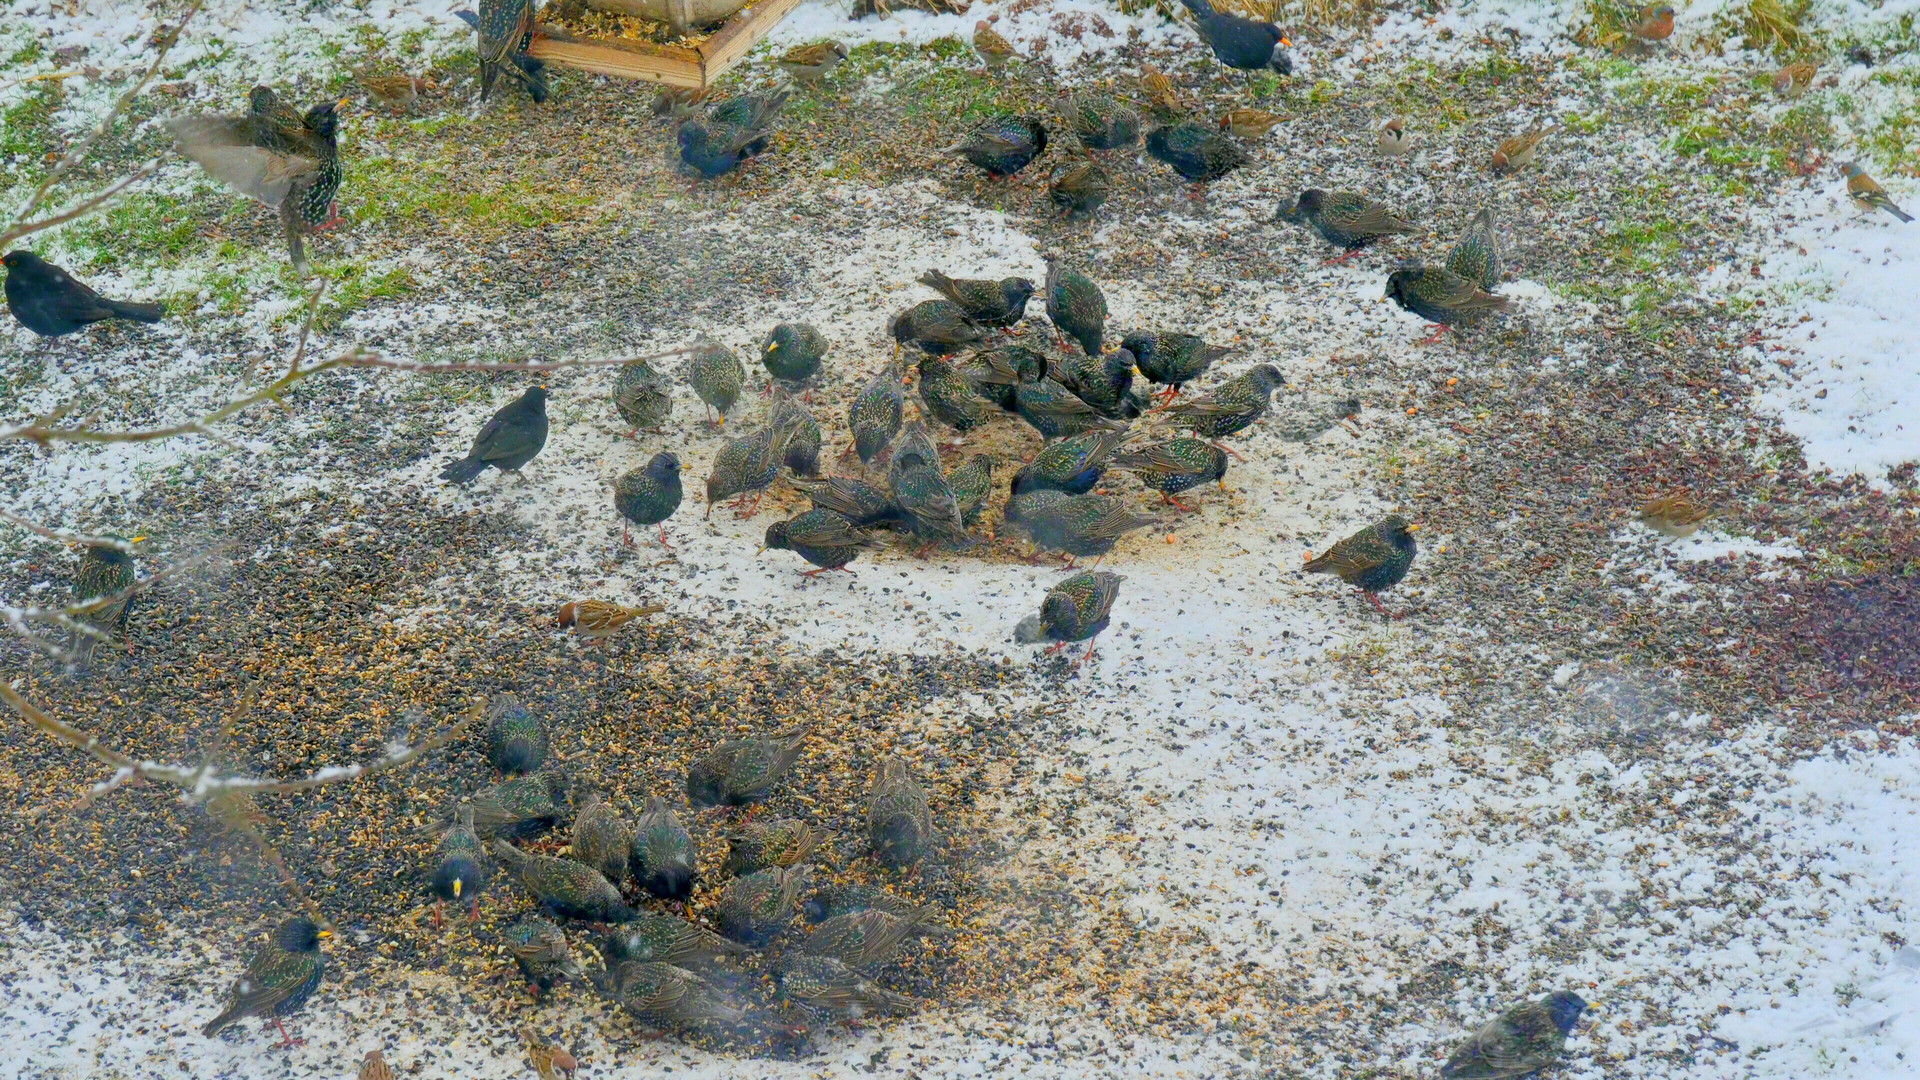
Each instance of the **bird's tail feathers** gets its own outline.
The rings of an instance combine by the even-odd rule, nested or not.
[[[111,300],[107,300],[103,302],[116,317],[147,323],[157,323],[164,317],[166,309],[164,304],[146,304]]]
[[[469,456],[452,462],[443,471],[440,477],[458,484],[468,484],[477,479],[486,468],[487,463],[482,459]]]
[[[238,1020],[240,1016],[237,1005],[227,1008],[202,1028],[203,1037],[213,1037]]]

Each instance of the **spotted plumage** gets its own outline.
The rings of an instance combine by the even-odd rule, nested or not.
[[[1153,129],[1146,137],[1146,146],[1150,155],[1168,166],[1194,187],[1193,195],[1203,195],[1203,185],[1217,181],[1251,162],[1251,156],[1227,135],[1191,119],[1183,119]]]
[[[532,988],[535,1000],[539,1000],[564,978],[583,979],[585,972],[572,954],[569,942],[561,928],[545,918],[530,914],[525,914],[501,930],[501,941]]]
[[[486,856],[474,824],[474,808],[465,802],[457,808],[455,821],[445,829],[436,848],[436,866],[429,887],[435,898],[435,926],[440,925],[442,905],[446,902],[467,902],[470,906],[470,914],[477,918],[479,897],[487,885]]]
[[[1059,582],[1048,591],[1038,614],[1025,617],[1015,629],[1015,641],[1028,644],[1053,641],[1049,651],[1056,651],[1074,642],[1088,641],[1088,648],[1081,658],[1082,663],[1092,654],[1094,638],[1109,625],[1111,613],[1123,576],[1107,572],[1082,572]]]
[[[927,793],[912,776],[905,761],[897,756],[886,758],[878,771],[867,804],[868,837],[877,858],[885,865],[897,869],[910,866],[928,854],[935,840]]]
[[[818,475],[823,433],[820,424],[801,403],[793,399],[784,387],[775,387],[765,423],[780,448],[779,461],[796,476],[810,477]]]
[[[1112,467],[1134,473],[1144,485],[1161,493],[1164,501],[1189,510],[1175,495],[1201,484],[1221,480],[1227,469],[1227,454],[1221,449],[1200,439],[1176,438],[1143,446],[1115,456]]]
[[[649,1028],[666,1031],[702,1031],[716,1034],[736,1027],[747,1020],[745,1010],[729,1001],[726,993],[697,974],[664,962],[620,961],[604,974],[595,972],[592,978],[597,988],[632,1017]]]
[[[500,836],[523,838],[534,836],[552,827],[567,804],[566,780],[557,772],[545,771],[511,778],[476,792],[470,800],[475,830],[482,839]]]
[[[714,506],[725,499],[763,491],[775,481],[783,464],[784,443],[772,427],[763,426],[745,436],[728,440],[716,454],[706,484],[706,517],[710,517]]]
[[[658,898],[685,901],[690,897],[696,874],[697,848],[689,832],[663,798],[653,795],[635,825],[628,861],[633,878],[645,891]]]
[[[866,977],[835,958],[790,951],[783,955],[773,969],[779,999],[822,1022],[837,1020],[856,1021],[874,1017],[905,1016],[917,1010],[920,1004],[913,998],[884,989]]]
[[[1149,403],[1144,396],[1132,391],[1137,359],[1128,349],[1120,348],[1101,354],[1070,353],[1051,369],[1057,379],[1077,396],[1104,416],[1113,419],[1134,419],[1146,411]]]
[[[789,99],[786,90],[769,95],[741,95],[712,103],[705,116],[681,120],[676,137],[680,166],[696,178],[715,179],[731,172],[744,162],[765,153],[772,143],[768,128]]]
[[[972,540],[965,531],[957,500],[942,470],[937,452],[926,438],[923,426],[917,420],[904,431],[891,456],[888,470],[889,492],[909,529],[924,540],[966,547]]]
[[[1168,387],[1167,397],[1177,396],[1183,385],[1200,377],[1216,361],[1235,352],[1232,347],[1211,345],[1199,336],[1185,333],[1142,331],[1129,334],[1123,339],[1122,347],[1132,353],[1141,374],[1149,380]]]
[[[120,596],[135,586],[138,576],[130,554],[116,547],[101,545],[87,545],[82,553],[73,582],[70,604],[79,605],[108,600],[103,606],[75,617],[76,621],[106,634],[124,636],[131,596]],[[70,639],[69,648],[75,667],[83,670],[89,666],[100,639],[86,633],[74,632]],[[106,539],[127,543],[138,542],[143,536],[129,542],[116,535],[108,535]]]
[[[667,540],[663,523],[676,512],[682,501],[683,493],[680,462],[673,453],[662,451],[654,455],[645,466],[630,470],[617,479],[614,494],[614,508],[630,526],[659,525],[662,544]]]
[[[763,945],[784,930],[793,917],[796,897],[810,880],[811,868],[804,864],[790,868],[772,867],[730,879],[722,891],[713,911],[721,933],[734,940],[752,946]]]
[[[903,513],[887,492],[862,480],[840,477],[828,477],[814,480],[794,479],[792,485],[808,497],[814,509],[824,509],[840,514],[856,526],[862,528],[888,524],[899,520]]]
[[[813,576],[829,570],[843,570],[864,550],[878,545],[869,534],[835,511],[815,508],[804,512],[786,521],[775,522],[767,527],[762,549],[791,550],[817,568],[801,572],[805,576]]]
[[[990,455],[974,454],[947,473],[947,484],[953,494],[964,525],[970,528],[983,508],[991,492],[992,472],[995,462]]]
[[[1401,308],[1439,326],[1428,342],[1436,340],[1450,326],[1475,324],[1491,313],[1505,313],[1512,307],[1507,298],[1488,293],[1477,284],[1442,267],[1430,267],[1414,262],[1404,264],[1389,275],[1385,294]]]
[[[898,314],[889,322],[888,331],[899,346],[918,348],[931,355],[940,356],[949,355],[985,338],[984,330],[969,318],[961,306],[943,298],[923,301]]]
[[[1393,587],[1405,578],[1416,556],[1418,547],[1413,532],[1417,528],[1400,515],[1391,515],[1337,542],[1325,553],[1308,561],[1301,572],[1332,574],[1361,590],[1382,614],[1388,614],[1376,595]]]
[[[672,964],[681,967],[701,966],[723,957],[737,956],[748,952],[746,947],[731,941],[705,927],[682,918],[642,912],[631,922],[614,929],[601,941],[600,949],[609,967],[626,960]]]
[[[807,955],[832,957],[851,967],[860,968],[891,961],[908,939],[927,929],[907,919],[881,910],[869,909],[836,916],[821,922],[799,947]]]
[[[270,87],[256,86],[250,93],[248,114],[175,117],[164,122],[178,150],[212,176],[240,193],[280,211],[291,262],[303,277],[309,270],[301,236],[330,225],[334,219],[334,200],[343,176],[338,150],[338,103],[325,101],[300,114],[283,105]]]
[[[959,308],[967,319],[981,326],[1004,328],[1017,324],[1024,316],[1027,304],[1035,290],[1034,282],[1024,277],[1009,277],[998,280],[954,279],[934,269],[920,275],[919,282],[933,289]]]
[[[1048,193],[1050,201],[1061,209],[1069,221],[1085,220],[1093,216],[1109,197],[1111,190],[1111,181],[1106,171],[1089,158],[1067,160],[1056,165],[1049,176]]]
[[[1447,258],[1445,269],[1483,290],[1491,291],[1498,283],[1504,271],[1491,208],[1483,208],[1476,214],[1465,233],[1451,250]]]
[[[1393,214],[1383,205],[1358,193],[1342,191],[1332,193],[1316,188],[1302,191],[1291,207],[1282,207],[1274,220],[1312,226],[1330,244],[1343,250],[1348,258],[1385,238],[1417,231],[1415,227]]]
[[[526,70],[514,62],[514,56],[526,53],[530,46],[536,6],[534,0],[479,0],[476,30],[479,39],[480,77],[480,98],[485,101],[502,75],[526,84]]]
[[[1047,272],[1044,287],[1046,313],[1059,333],[1076,341],[1089,356],[1101,354],[1105,322],[1108,312],[1105,296],[1098,286],[1087,276],[1069,267],[1057,256],[1047,256]]]
[[[1112,550],[1119,538],[1130,532],[1154,523],[1157,519],[1133,510],[1120,498],[1093,494],[1071,495],[1049,489],[1027,492],[1008,501],[1007,520],[1024,529],[1034,544],[1041,549],[1062,552],[1073,558],[1103,556]]]
[[[890,444],[901,428],[904,412],[904,392],[902,384],[902,371],[897,357],[894,362],[871,378],[856,396],[849,408],[849,427],[853,438],[855,451],[863,464],[870,464],[876,456]]]
[[[989,415],[989,405],[977,394],[974,384],[944,358],[930,355],[921,358],[918,364],[918,391],[924,414],[963,435],[984,423]]]
[[[617,374],[612,395],[617,412],[637,436],[639,429],[657,429],[671,417],[672,398],[669,380],[643,360],[636,359],[621,366]]]
[[[1065,92],[1056,99],[1055,105],[1082,146],[1091,151],[1104,151],[1124,149],[1138,144],[1141,137],[1141,121],[1137,112],[1110,96],[1083,92]]]
[[[1126,423],[1107,417],[1052,377],[1042,377],[1029,382],[1022,382],[1013,387],[1014,408],[1017,414],[1047,440],[1069,437],[1093,430],[1125,430]]]
[[[485,742],[489,763],[499,772],[511,775],[522,775],[537,771],[547,760],[549,740],[544,723],[529,710],[514,693],[502,693],[489,704],[485,732]]]
[[[819,370],[828,349],[828,341],[812,324],[783,322],[770,329],[761,344],[761,360],[770,377],[788,383],[801,384],[812,378]]]
[[[1562,991],[1511,1008],[1471,1035],[1451,1056],[1439,1073],[1446,1080],[1514,1080],[1551,1066],[1559,1060],[1568,1037],[1588,1004],[1575,993]]]
[[[689,381],[698,397],[709,409],[719,414],[718,423],[724,424],[726,414],[738,399],[745,382],[745,369],[737,354],[722,344],[709,338],[702,337],[693,347],[687,368]]]
[[[770,736],[757,736],[723,741],[691,765],[686,784],[687,795],[695,806],[739,806],[764,799],[798,759],[811,727],[801,727]]]
[[[290,919],[277,928],[272,942],[258,950],[230,989],[226,1008],[201,1029],[204,1037],[211,1037],[246,1016],[271,1018],[283,1035],[282,1048],[297,1043],[287,1032],[281,1020],[302,1008],[319,986],[326,966],[320,948],[321,939],[331,935],[306,917]]]
[[[497,838],[490,847],[496,859],[546,910],[555,916],[601,922],[622,922],[633,917],[633,910],[625,904],[618,889],[597,870],[583,863],[520,850]]]
[[[959,156],[994,179],[1017,174],[1045,150],[1048,143],[1048,133],[1042,124],[1033,118],[1007,115],[990,118],[977,125],[964,140],[941,149],[940,153]]]
[[[574,821],[569,857],[595,869],[611,883],[617,885],[626,879],[633,836],[632,827],[595,791],[585,797]]]
[[[1237,433],[1251,426],[1267,413],[1273,391],[1285,384],[1277,367],[1266,363],[1216,387],[1212,392],[1200,398],[1182,401],[1169,406],[1163,412],[1177,425],[1185,428],[1204,438],[1216,441]]]
[[[829,834],[796,818],[743,822],[728,832],[729,851],[723,865],[723,874],[738,877],[772,867],[788,868],[806,861]]]
[[[1109,457],[1125,441],[1126,433],[1100,430],[1084,433],[1050,442],[1040,450],[1033,460],[1021,468],[1012,479],[1011,494],[1016,496],[1029,491],[1052,489],[1076,495],[1089,491],[1104,475]]]
[[[977,394],[1008,412],[1016,412],[1015,388],[1023,383],[1030,383],[1044,376],[1051,365],[1046,357],[1024,346],[1007,345],[977,352],[954,361],[956,367],[974,386]]]
[[[930,908],[905,899],[879,886],[853,883],[830,883],[815,891],[802,905],[802,911],[808,922],[817,923],[848,913],[869,910],[878,910],[905,919],[919,929],[934,933],[949,933],[953,932],[935,921]]]

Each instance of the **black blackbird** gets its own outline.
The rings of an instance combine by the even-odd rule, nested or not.
[[[41,337],[55,337],[74,332],[93,322],[117,318],[157,324],[165,314],[164,305],[134,303],[104,299],[87,286],[71,277],[67,272],[26,250],[17,250],[0,257],[8,271],[4,289],[9,308],[17,320]]]
[[[467,456],[448,465],[441,476],[458,484],[472,483],[489,465],[504,471],[516,471],[534,458],[544,446],[550,425],[545,410],[547,392],[544,387],[534,387],[497,412],[481,430]]]
[[[1220,62],[1235,69],[1254,71],[1269,68],[1281,75],[1291,75],[1294,67],[1286,48],[1290,43],[1282,31],[1274,24],[1215,11],[1206,0],[1182,0],[1194,16],[1196,30]]]

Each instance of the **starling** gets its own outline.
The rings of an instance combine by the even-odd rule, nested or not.
[[[904,869],[928,854],[935,840],[926,791],[910,775],[905,761],[897,756],[888,758],[879,769],[868,801],[867,814],[869,838],[876,855],[883,864],[895,869]]]
[[[1170,167],[1193,187],[1189,195],[1196,199],[1204,197],[1204,185],[1218,180],[1251,162],[1251,157],[1230,138],[1195,121],[1184,119],[1155,128],[1146,136],[1146,144],[1149,154]]]
[[[1060,207],[1068,220],[1083,220],[1091,218],[1108,197],[1110,192],[1110,180],[1106,172],[1090,159],[1069,159],[1055,166],[1049,178],[1048,194],[1052,203]]]
[[[1339,541],[1325,553],[1308,561],[1301,572],[1335,574],[1343,581],[1360,589],[1381,614],[1393,618],[1376,595],[1394,586],[1406,576],[1417,553],[1417,543],[1412,533],[1419,528],[1398,515],[1391,515]]]
[[[1587,1003],[1576,994],[1565,990],[1511,1008],[1470,1036],[1442,1067],[1440,1075],[1447,1080],[1510,1080],[1528,1075],[1555,1063]]]
[[[480,99],[486,101],[502,74],[531,88],[526,70],[516,62],[516,57],[526,54],[530,46],[534,22],[534,0],[479,0],[477,18],[472,25],[477,32],[480,64]]]
[[[1222,384],[1203,397],[1175,403],[1162,410],[1177,424],[1204,438],[1217,441],[1250,427],[1267,412],[1272,392],[1285,383],[1276,365],[1264,364]]]
[[[1844,175],[1848,178],[1847,189],[1850,197],[1858,207],[1869,212],[1875,209],[1883,210],[1905,223],[1914,219],[1896,205],[1880,184],[1856,163],[1848,163],[1843,168]]]
[[[1092,654],[1095,637],[1109,625],[1111,609],[1124,576],[1107,572],[1082,572],[1061,581],[1048,591],[1038,615],[1027,616],[1015,628],[1015,641],[1030,645],[1047,639],[1055,643],[1047,651],[1056,652],[1073,642],[1088,641],[1088,647],[1078,663],[1084,663]]]
[[[1077,396],[1104,416],[1113,419],[1133,419],[1145,412],[1149,402],[1131,390],[1136,368],[1136,357],[1124,347],[1106,353],[1094,355],[1070,354],[1053,369],[1057,379]]]
[[[1112,467],[1135,473],[1146,486],[1160,492],[1164,501],[1191,513],[1191,509],[1174,496],[1203,483],[1222,480],[1227,467],[1227,455],[1223,450],[1199,439],[1177,438],[1140,447],[1114,457]]]
[[[1491,291],[1500,280],[1503,269],[1491,208],[1483,208],[1475,216],[1468,229],[1448,255],[1444,269],[1486,291]]]
[[[1000,179],[1018,173],[1046,149],[1049,134],[1040,123],[1032,118],[1007,115],[990,118],[978,125],[965,140],[944,148],[939,152],[961,157],[993,179]]]
[[[877,546],[874,539],[839,513],[825,509],[810,509],[789,520],[768,525],[761,549],[791,550],[817,568],[802,572],[803,576],[812,577],[832,569],[852,574],[846,567],[865,549]]]
[[[1385,295],[1405,310],[1438,325],[1425,343],[1436,342],[1449,326],[1475,324],[1489,312],[1507,312],[1511,305],[1509,299],[1488,293],[1474,283],[1444,268],[1428,268],[1417,262],[1408,262],[1389,274]]]
[[[986,20],[978,20],[976,24],[972,41],[973,46],[988,71],[998,73],[1011,60],[1025,60],[1006,38],[993,29]]]
[[[396,1080],[394,1072],[379,1050],[370,1050],[363,1058],[358,1071],[358,1080]]]
[[[682,499],[679,459],[674,454],[663,451],[654,455],[644,467],[630,470],[617,479],[614,495],[614,506],[629,525],[623,528],[623,543],[629,543],[629,527],[659,525],[661,544],[667,544],[663,522],[676,511]]]
[[[1027,304],[1035,289],[1033,282],[1025,277],[1008,277],[998,281],[951,278],[936,270],[929,270],[921,275],[918,281],[936,291],[959,308],[967,320],[982,326],[1006,329],[1016,324],[1024,317]]]
[[[443,903],[449,901],[457,903],[464,899],[471,905],[470,914],[477,919],[477,900],[487,883],[484,851],[474,826],[474,808],[469,804],[462,804],[457,811],[456,821],[445,830],[436,850],[438,860],[431,882],[431,890],[435,897],[434,921],[436,929],[440,926]]]
[[[1498,145],[1491,158],[1491,169],[1496,176],[1507,176],[1522,170],[1535,160],[1539,143],[1551,129],[1550,125],[1532,129],[1522,134],[1507,138]]]
[[[799,757],[804,741],[811,732],[811,727],[800,727],[771,736],[758,736],[724,741],[690,766],[686,786],[688,796],[695,807],[739,806],[765,799]]]
[[[904,432],[890,459],[888,476],[890,492],[910,530],[927,542],[939,542],[954,546],[969,546],[972,540],[965,530],[957,500],[941,468],[936,451],[928,444],[923,447],[915,444],[925,443],[924,427],[916,420]]]
[[[794,914],[794,900],[810,878],[811,868],[803,864],[789,868],[772,867],[729,880],[721,893],[714,910],[720,931],[729,938],[750,946],[762,946],[785,929]]]
[[[869,910],[878,910],[906,920],[919,929],[934,933],[952,933],[949,929],[933,921],[928,907],[910,902],[878,886],[858,884],[831,884],[822,887],[802,904],[802,911],[808,922],[817,923],[848,913]]]
[[[1675,28],[1675,8],[1664,4],[1645,8],[1640,18],[1630,29],[1631,34],[1644,47],[1666,39],[1671,36]]]
[[[560,1043],[543,1039],[529,1029],[522,1032],[527,1042],[528,1059],[540,1080],[572,1080],[579,1066],[576,1058]]]
[[[559,774],[549,771],[514,777],[474,793],[470,801],[475,830],[482,839],[502,836],[527,839],[553,827],[567,803],[566,782]]]
[[[601,942],[601,951],[609,966],[624,961],[656,962],[685,967],[708,964],[718,958],[744,954],[748,949],[700,925],[681,918],[645,913],[641,913],[631,922],[612,930]]]
[[[773,433],[776,444],[782,447],[779,460],[796,476],[815,477],[819,472],[819,456],[824,434],[817,420],[800,404],[792,399],[783,386],[775,389],[765,425]]]
[[[1046,313],[1060,335],[1075,339],[1089,356],[1101,354],[1107,306],[1104,294],[1094,282],[1078,271],[1067,268],[1059,258],[1049,255],[1046,260],[1047,272],[1044,288]]]
[[[795,488],[808,496],[814,509],[828,510],[839,514],[855,526],[864,528],[899,521],[903,513],[885,491],[858,479],[834,477],[814,480],[796,479],[790,481]]]
[[[1215,11],[1206,0],[1182,0],[1194,17],[1196,32],[1223,65],[1243,71],[1271,70],[1283,76],[1292,74],[1293,66],[1287,50],[1291,43],[1275,24]]]
[[[275,1049],[283,1049],[302,1043],[288,1034],[281,1019],[299,1010],[316,990],[324,974],[324,958],[320,950],[321,939],[332,935],[305,917],[291,919],[277,927],[273,942],[257,951],[230,990],[228,1006],[201,1030],[204,1037],[212,1037],[238,1020],[251,1016],[271,1018],[284,1039]]]
[[[545,445],[550,425],[546,413],[547,390],[543,387],[534,387],[496,412],[479,433],[466,457],[450,463],[441,473],[441,477],[462,485],[471,483],[490,466],[505,472],[516,472],[535,457]]]
[[[633,360],[621,366],[613,388],[613,400],[619,415],[629,426],[636,437],[640,428],[659,429],[669,418],[673,407],[669,383],[665,377],[651,368],[645,360]]]
[[[71,597],[72,605],[82,605],[111,598],[115,599],[96,610],[75,617],[78,622],[106,634],[124,635],[131,596],[121,596],[137,584],[138,576],[129,553],[113,546],[88,545],[83,552],[75,576]],[[88,667],[100,639],[88,634],[76,632],[71,637],[70,649],[75,667],[81,669]],[[109,535],[106,539],[134,544],[146,538],[139,536],[128,542],[116,535]]]
[[[501,939],[532,989],[533,998],[537,1002],[564,978],[583,979],[586,973],[572,955],[569,943],[561,928],[544,918],[531,914],[525,914],[501,931]]]
[[[1817,66],[1810,63],[1795,63],[1786,65],[1776,71],[1771,80],[1774,91],[1790,99],[1796,99],[1804,95],[1810,87],[1818,72]]]
[[[1263,137],[1286,118],[1281,115],[1252,108],[1236,108],[1224,113],[1219,120],[1219,129],[1236,137],[1251,140]]]
[[[1397,158],[1405,156],[1412,148],[1415,137],[1406,131],[1404,122],[1397,118],[1393,118],[1384,123],[1378,131],[1377,148],[1380,155],[1387,158]]]
[[[903,1016],[913,1013],[920,1005],[915,999],[879,987],[866,977],[835,958],[790,951],[783,955],[773,968],[779,999],[824,1022],[839,1019],[854,1021],[876,1016]]]
[[[963,525],[970,527],[984,507],[991,490],[991,477],[995,460],[987,454],[974,454],[947,473],[946,479],[961,515]]]
[[[1649,500],[1640,507],[1639,521],[1667,536],[1678,538],[1689,536],[1696,531],[1702,523],[1714,515],[1714,508],[1701,505],[1688,493],[1672,493]]]
[[[556,916],[598,922],[624,922],[633,917],[634,911],[625,904],[618,889],[597,870],[580,862],[522,851],[497,838],[491,845],[496,858],[548,912]]]
[[[568,855],[573,859],[595,869],[616,886],[626,879],[630,852],[634,839],[633,830],[596,791],[587,795],[576,816]]]
[[[923,421],[917,419],[905,426],[889,452],[889,465],[896,468],[908,465],[930,465],[937,469],[942,467],[939,449],[931,438]]]
[[[1125,440],[1125,432],[1093,431],[1050,442],[1026,465],[1015,474],[1011,486],[1011,494],[1016,496],[1030,491],[1051,489],[1077,495],[1091,490],[1105,472],[1108,459]]]
[[[1274,220],[1312,225],[1329,244],[1343,249],[1347,253],[1332,261],[1342,263],[1383,238],[1416,231],[1413,226],[1395,216],[1380,204],[1360,194],[1349,192],[1329,193],[1321,189],[1307,189],[1300,194],[1292,207],[1279,210]]]
[[[502,72],[525,87],[535,104],[543,104],[550,96],[550,88],[546,80],[546,64],[523,51],[510,51],[495,67],[495,79]],[[452,13],[477,32],[481,30],[481,16],[470,9],[460,9]],[[521,38],[518,48],[529,47],[532,39],[529,35]],[[483,78],[487,68],[483,62]]]
[[[1008,345],[992,349],[982,350],[955,362],[956,368],[974,384],[976,393],[1009,412],[1017,412],[1015,389],[1023,383],[1031,383],[1045,376],[1051,365],[1046,357],[1024,346]]]
[[[776,61],[778,66],[800,82],[810,85],[816,83],[847,58],[849,51],[845,44],[836,40],[828,40],[792,48]]]
[[[600,991],[648,1028],[666,1031],[724,1031],[746,1022],[745,1011],[727,1000],[727,995],[697,974],[667,963],[629,960],[617,963],[607,974],[594,973],[593,980]]]
[[[769,821],[750,821],[742,823],[726,835],[730,848],[721,872],[737,878],[769,868],[790,868],[806,861],[822,841],[829,839],[829,834],[796,819],[776,819]]]
[[[794,384],[803,384],[818,372],[829,345],[822,334],[808,323],[783,323],[773,326],[761,343],[761,357],[763,365],[772,379]]]
[[[935,357],[949,355],[985,337],[983,330],[969,318],[959,305],[945,299],[935,299],[921,302],[891,319],[887,330],[899,346],[914,346]]]
[[[1111,97],[1099,94],[1066,92],[1056,99],[1055,105],[1082,146],[1088,151],[1104,151],[1130,148],[1140,142],[1141,122],[1138,113]]]
[[[248,114],[174,117],[164,122],[179,151],[213,177],[239,192],[279,211],[292,263],[302,277],[309,272],[301,236],[330,226],[335,220],[334,201],[342,176],[337,143],[339,102],[320,103],[301,115],[281,104],[273,89],[257,85],[250,93]]]
[[[713,104],[703,119],[688,119],[681,122],[676,138],[681,163],[698,176],[713,180],[732,171],[743,162],[764,153],[772,144],[766,129],[788,100],[786,90],[770,95],[742,95]]]
[[[901,428],[904,410],[904,394],[902,386],[902,372],[897,356],[895,362],[871,378],[856,396],[849,409],[849,425],[857,454],[863,464],[870,464],[879,453],[890,444]]]
[[[696,873],[695,866],[696,848],[690,834],[662,797],[652,796],[636,825],[629,855],[629,867],[638,884],[657,898],[685,901],[690,897]]]
[[[745,380],[745,367],[734,352],[718,342],[704,336],[695,343],[688,366],[688,378],[698,397],[712,410],[717,410],[719,417],[718,424],[724,424],[726,414],[738,399]],[[715,424],[710,411],[708,423]]]
[[[503,693],[489,705],[485,734],[488,761],[496,770],[509,775],[523,775],[537,771],[545,762],[548,754],[548,737],[544,724],[529,711],[513,693]]]
[[[974,383],[943,358],[929,355],[921,358],[918,364],[918,390],[924,413],[963,435],[984,423],[988,416],[988,404],[977,394]]]
[[[1068,564],[1078,557],[1104,557],[1126,533],[1155,523],[1154,517],[1133,511],[1119,498],[1092,494],[1072,495],[1042,490],[1026,493],[1008,502],[1007,520],[1019,524],[1038,548],[1063,552],[1069,556]],[[1035,498],[1052,494],[1058,498]]]
[[[1215,361],[1233,353],[1233,347],[1208,345],[1202,338],[1192,334],[1143,331],[1127,335],[1121,346],[1134,356],[1140,374],[1155,383],[1165,385],[1168,389],[1162,393],[1167,398],[1177,397],[1185,384],[1200,377]]]
[[[1050,376],[1021,383],[1012,388],[1016,413],[1046,440],[1069,437],[1094,430],[1125,430],[1126,423],[1108,418]]]
[[[151,324],[159,322],[165,314],[164,304],[145,304],[104,299],[87,286],[71,277],[66,271],[23,249],[0,256],[0,261],[7,269],[4,292],[10,311],[19,322],[40,337],[53,337],[69,334],[92,323],[108,319],[127,319]]]
[[[619,631],[635,619],[665,611],[664,605],[627,606],[605,601],[589,599],[569,602],[558,609],[554,617],[555,626],[571,628],[576,636],[589,640],[603,639]]]
[[[710,517],[713,507],[724,499],[741,496],[736,508],[746,508],[746,496],[764,491],[778,476],[782,463],[783,447],[773,428],[763,426],[745,436],[727,441],[716,455],[706,485],[707,508],[703,517]],[[752,511],[743,509],[742,517]]]
[[[821,922],[802,944],[799,951],[808,955],[828,956],[854,968],[865,967],[890,961],[908,938],[927,928],[899,916],[874,908],[836,916]]]

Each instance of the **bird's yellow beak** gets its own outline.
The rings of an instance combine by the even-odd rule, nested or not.
[[[1417,532],[1423,527],[1423,523],[1412,523],[1407,526],[1407,532]]]
[[[756,552],[756,557],[763,554],[766,549],[767,548],[763,545],[758,548]]]
[[[770,353],[779,350],[780,344],[777,340],[769,343],[766,347],[765,352]]]
[[[132,543],[137,543],[145,541],[148,538],[144,536],[137,536],[132,538],[127,542]]]
[[[323,940],[332,938],[334,935],[332,930],[323,928],[317,931],[317,936]]]
[[[456,878],[453,882],[453,891],[457,900],[460,897],[463,883],[462,879]]]

